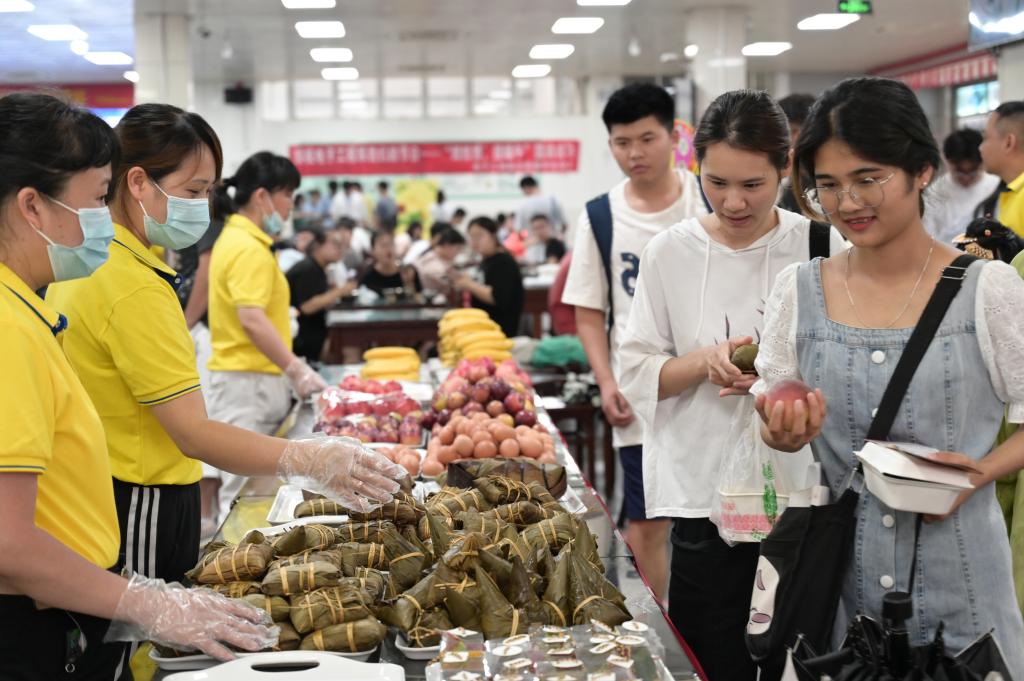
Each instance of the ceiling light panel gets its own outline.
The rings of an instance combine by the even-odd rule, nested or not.
[[[554,34],[590,34],[595,32],[601,28],[604,24],[604,19],[599,17],[565,17],[557,19],[551,29]]]
[[[26,0],[0,0],[0,13],[15,12],[29,12],[35,9],[34,5]]]
[[[570,44],[539,44],[532,47],[529,54],[529,58],[542,60],[551,59],[563,59],[569,57],[574,51],[574,46]]]
[[[359,75],[358,69],[351,67],[329,67],[321,70],[321,77],[327,80],[336,80],[349,81],[358,79]]]
[[[127,65],[133,63],[133,58],[129,55],[123,52],[115,51],[100,51],[98,52],[88,52],[83,56],[86,60],[98,65]]]
[[[537,78],[547,76],[551,70],[551,66],[547,64],[527,64],[523,65],[517,65],[512,72],[512,76],[516,78]]]
[[[797,23],[798,30],[837,30],[845,27],[859,20],[861,16],[853,14],[821,13],[806,18]]]
[[[26,29],[30,34],[48,41],[62,41],[87,40],[87,34],[76,26],[68,24],[42,24],[40,25],[31,25]]]
[[[345,29],[342,21],[301,21],[295,23],[295,28],[300,37],[308,39],[340,38],[345,36]]]
[[[577,5],[586,7],[601,6],[624,6],[629,4],[632,0],[577,0]]]
[[[350,62],[353,58],[353,53],[351,49],[342,47],[334,48],[314,48],[310,50],[310,54],[313,60],[317,62]]]
[[[336,0],[282,0],[283,6],[287,9],[333,9],[336,5]]]
[[[788,42],[755,42],[744,46],[741,50],[741,54],[748,57],[757,56],[776,56],[792,48],[792,44]]]

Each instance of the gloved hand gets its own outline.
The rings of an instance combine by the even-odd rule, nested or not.
[[[289,379],[295,392],[303,399],[307,398],[312,394],[323,390],[327,388],[327,383],[301,358],[297,357],[285,368],[285,374]]]
[[[186,589],[179,584],[148,578],[135,574],[129,580],[128,585],[117,606],[106,636],[107,641],[149,641],[183,650],[198,650],[219,660],[228,661],[235,657],[225,644],[246,651],[259,651],[276,645],[280,631],[272,622],[267,613],[237,600],[230,599],[210,589]]]
[[[289,442],[279,460],[277,473],[281,479],[302,488],[335,499],[352,510],[367,512],[391,501],[400,487],[396,481],[409,474],[404,468],[362,445],[359,441],[348,437],[323,437]]]

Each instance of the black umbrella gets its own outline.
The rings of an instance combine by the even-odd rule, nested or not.
[[[903,592],[891,592],[883,598],[883,625],[865,615],[857,616],[849,625],[846,638],[840,650],[830,654],[818,655],[806,638],[801,636],[790,651],[790,661],[782,681],[819,681],[824,678],[840,681],[984,681],[994,671],[1005,681],[1013,681],[991,630],[955,656],[947,655],[941,622],[932,642],[923,646],[911,646],[906,624],[913,612],[911,596]]]

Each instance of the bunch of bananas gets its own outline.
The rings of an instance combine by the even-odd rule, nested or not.
[[[442,317],[438,326],[440,359],[445,367],[453,367],[462,359],[472,359],[486,357],[498,362],[511,358],[512,341],[507,338],[498,324],[491,320],[483,310],[472,308],[459,308],[450,310]]]
[[[416,350],[410,347],[388,346],[374,348],[366,351],[363,355],[364,365],[361,371],[362,378],[380,380],[395,380],[418,381],[420,377],[420,359]]]

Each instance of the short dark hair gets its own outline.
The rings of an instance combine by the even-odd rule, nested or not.
[[[468,214],[467,213],[465,209],[461,207],[455,209],[453,213],[453,217],[464,217]]]
[[[238,169],[233,177],[225,179],[218,187],[217,192],[227,194],[227,187],[235,187],[235,192],[231,202],[234,210],[247,204],[258,189],[263,188],[270,192],[285,190],[293,193],[301,183],[301,175],[295,165],[287,158],[268,151],[262,151],[254,154],[245,160]]]
[[[649,116],[654,116],[659,123],[669,131],[673,129],[676,112],[674,99],[664,88],[650,83],[632,83],[621,88],[611,95],[602,112],[602,119],[608,131],[616,124],[629,124]]]
[[[466,241],[465,237],[455,229],[447,225],[440,233],[437,243],[438,246],[451,245],[464,245]]]
[[[547,214],[541,213],[537,213],[530,218],[531,223],[538,220],[542,220],[549,223],[551,222],[550,218]]]
[[[785,116],[778,104],[766,92],[746,89],[723,93],[712,102],[701,119],[694,138],[694,145],[698,163],[702,162],[709,146],[723,141],[734,148],[765,154],[772,166],[781,171],[787,166],[790,146],[789,127]]]
[[[384,230],[377,230],[372,233],[371,238],[371,248],[375,247],[379,240],[385,236],[393,239],[393,235],[390,231]]]
[[[318,247],[325,244],[328,231],[334,231],[329,229],[324,229],[312,227],[304,227],[304,228],[296,231],[296,235],[301,231],[309,232],[313,237],[305,249],[305,255],[312,257]]]
[[[866,76],[845,79],[821,95],[809,113],[795,147],[793,180],[796,199],[805,213],[814,214],[803,195],[802,188],[814,185],[816,151],[830,139],[836,139],[846,144],[857,154],[876,163],[894,166],[913,176],[929,167],[938,168],[941,161],[938,148],[921,105],[912,90],[902,82],[885,78]],[[923,194],[919,203],[919,211],[924,212]]]
[[[497,236],[498,230],[498,226],[492,218],[485,216],[478,216],[469,221],[467,229],[477,226],[485,230],[495,236]]]
[[[388,182],[384,181],[380,181],[377,186],[379,190],[383,191],[388,190],[389,186]]]
[[[528,175],[520,179],[519,185],[521,189],[539,187],[537,180],[532,176]]]
[[[815,101],[815,97],[809,94],[795,93],[786,96],[778,100],[778,104],[784,113],[789,123],[802,125],[806,119],[808,112]]]
[[[943,156],[948,160],[954,163],[965,162],[980,164],[982,160],[980,153],[980,145],[982,141],[982,134],[976,130],[968,128],[964,128],[950,133],[943,142]]]
[[[338,182],[334,180],[330,180],[328,183],[328,187],[330,191],[332,194],[336,192],[338,188]]]
[[[337,219],[335,226],[338,229],[345,230],[350,232],[354,230],[356,226],[356,222],[352,218],[344,216]]]
[[[71,176],[93,168],[118,165],[120,152],[119,140],[109,125],[91,112],[48,94],[18,92],[0,98],[0,203],[27,186],[51,197],[59,197]]]
[[[412,235],[413,231],[416,230],[422,232],[423,224],[418,220],[413,220],[408,224],[407,231],[408,235]]]
[[[1005,119],[1010,119],[1011,124],[1015,125],[1019,128],[1024,128],[1024,101],[1020,100],[1014,100],[1005,102],[999,105],[993,112],[998,122],[1002,122]]]
[[[438,189],[436,193],[436,202],[441,205],[445,200],[445,194],[443,190]]]

